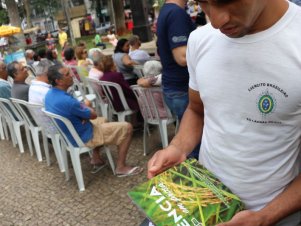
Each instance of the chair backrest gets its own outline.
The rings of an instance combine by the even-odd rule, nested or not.
[[[18,110],[21,114],[24,119],[28,125],[28,126],[33,127],[37,127],[38,123],[36,122],[34,117],[32,116],[30,111],[27,106],[27,104],[28,102],[23,100],[14,98],[10,98],[10,99],[14,105]]]
[[[163,95],[161,87],[156,87],[146,88],[136,85],[131,86],[131,87],[138,101],[139,106],[144,119],[148,121],[151,120],[153,121],[163,119],[170,119],[174,118],[174,117],[167,106],[166,105],[163,98]]]
[[[31,113],[35,120],[38,125],[41,125],[44,130],[46,134],[55,134],[59,133],[59,132],[56,127],[52,120],[42,111],[43,105],[30,103],[27,102],[23,104],[25,104]]]
[[[94,94],[94,92],[92,88],[89,84],[87,80],[89,71],[89,69],[85,67],[79,66],[75,66],[67,65],[67,67],[71,69],[71,73],[74,75],[73,78],[74,85],[73,85],[75,89],[76,90],[80,91],[84,99],[87,94]],[[80,82],[78,79],[74,74],[74,72],[75,70],[80,79]]]
[[[108,102],[104,93],[104,91],[103,91],[99,81],[94,79],[88,78],[86,80],[91,88],[93,89],[93,94],[94,92],[97,97],[97,101],[98,101],[104,104],[107,104]]]
[[[113,111],[113,113],[117,113],[116,104],[119,99],[121,104],[125,112],[126,111],[132,111],[128,105],[128,104],[125,97],[121,87],[119,84],[111,82],[103,81],[99,81],[99,83],[109,103],[109,104]]]
[[[85,145],[82,141],[72,124],[68,119],[64,117],[47,111],[43,108],[42,109],[42,110],[53,122],[60,133],[67,147],[72,148],[81,147],[85,147]],[[61,122],[67,129],[70,133],[76,144],[76,146],[72,144],[72,143],[64,132],[59,125],[58,122]]]
[[[12,121],[22,121],[24,120],[20,113],[12,103],[9,99],[1,98],[0,99],[0,106],[5,113],[9,116]]]

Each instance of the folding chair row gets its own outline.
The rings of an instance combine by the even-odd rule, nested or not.
[[[93,149],[85,146],[78,135],[70,121],[63,117],[46,111],[42,109],[43,105],[31,104],[22,100],[11,98],[12,100],[0,98],[0,117],[4,117],[5,121],[9,126],[12,139],[14,146],[18,145],[21,153],[25,153],[20,130],[20,126],[24,126],[31,155],[33,155],[30,133],[32,135],[38,160],[42,162],[42,155],[39,142],[39,134],[43,135],[42,136],[47,164],[50,165],[50,159],[47,138],[51,139],[57,161],[61,172],[65,172],[66,180],[70,180],[66,149],[70,154],[72,163],[78,185],[80,192],[85,190],[80,160],[80,155],[87,152],[90,153]],[[76,146],[73,145],[68,139],[57,123],[57,120],[63,122],[70,132],[76,142]],[[109,148],[103,145],[102,150],[106,152],[113,174],[115,174],[115,165]]]

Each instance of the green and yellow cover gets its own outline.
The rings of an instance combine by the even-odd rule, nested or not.
[[[210,172],[202,166],[195,159],[191,159],[185,161],[179,165],[169,169],[146,182],[139,185],[132,189],[128,194],[135,204],[144,211],[148,218],[157,226],[170,226],[174,225],[181,226],[213,226],[219,223],[228,221],[239,211],[243,209],[243,205],[240,199],[235,195]]]

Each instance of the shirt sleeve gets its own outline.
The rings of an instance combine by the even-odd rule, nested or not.
[[[91,113],[90,109],[86,107],[83,103],[80,102],[75,99],[72,99],[72,101],[70,105],[70,112],[72,112],[72,114],[77,116],[83,119],[90,119]]]
[[[197,65],[195,61],[194,63],[195,58],[194,55],[194,45],[193,38],[194,37],[190,36],[187,47],[186,55],[188,71],[189,71],[189,87],[194,90],[197,91],[198,91],[197,83],[196,78],[196,73],[195,66]]]
[[[167,33],[168,35],[169,44],[172,50],[173,49],[182,46],[186,46],[191,30],[192,26],[192,22],[188,14],[183,10],[179,9],[175,9],[170,15],[168,18],[168,20],[167,24],[169,24]]]

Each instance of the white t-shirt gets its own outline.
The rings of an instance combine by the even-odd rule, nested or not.
[[[146,51],[138,49],[137,49],[133,51],[131,51],[130,50],[129,55],[132,60],[140,64],[144,64],[146,61],[150,60],[150,56]]]
[[[189,87],[199,92],[204,105],[204,125],[200,156],[200,162],[211,171],[236,194],[240,197],[248,209],[257,210],[262,208],[284,190],[288,183],[292,181],[299,173],[298,153],[300,149],[301,125],[301,56],[300,52],[301,48],[301,8],[289,3],[289,8],[285,15],[275,24],[267,30],[240,38],[229,38],[214,28],[209,24],[195,31],[190,35],[187,52],[187,60],[190,77]],[[287,226],[296,225],[299,217],[297,212],[289,222],[281,224]]]
[[[51,85],[44,82],[33,80],[30,85],[29,90],[28,96],[29,96],[28,102],[31,103],[44,105],[44,100],[45,96],[51,87]]]

